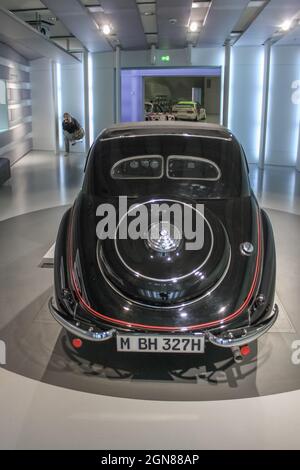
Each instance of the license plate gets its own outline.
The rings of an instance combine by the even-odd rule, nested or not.
[[[146,352],[169,353],[204,353],[205,345],[205,339],[204,335],[194,336],[187,336],[171,335],[167,336],[153,335],[133,335],[117,334],[117,351],[128,352]]]

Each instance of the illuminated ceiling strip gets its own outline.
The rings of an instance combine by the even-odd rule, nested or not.
[[[94,102],[93,89],[94,86],[93,81],[93,62],[92,55],[90,52],[88,55],[88,90],[89,112],[89,134],[90,144],[91,146],[94,140],[94,111],[93,100]]]

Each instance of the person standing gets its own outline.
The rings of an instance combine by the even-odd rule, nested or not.
[[[77,120],[68,113],[64,113],[63,118],[63,122],[62,124],[64,137],[65,147],[65,155],[68,155],[70,150],[70,144],[75,145],[77,140],[81,140],[84,136],[84,131],[83,129]]]

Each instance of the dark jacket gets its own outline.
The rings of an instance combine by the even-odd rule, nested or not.
[[[71,122],[67,122],[63,121],[62,126],[63,126],[63,130],[68,132],[71,134],[80,129],[81,127],[77,120],[76,119],[72,117],[72,121]]]

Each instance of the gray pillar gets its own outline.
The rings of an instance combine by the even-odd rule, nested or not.
[[[271,50],[272,43],[269,40],[264,47],[264,55],[263,90],[262,106],[261,115],[261,123],[260,142],[259,157],[259,161],[258,165],[260,169],[264,169],[265,163],[266,142],[267,124],[268,113],[269,93],[270,66]]]
[[[115,81],[115,119],[116,123],[120,123],[121,107],[121,75],[120,64],[120,47],[118,46],[116,47],[115,56],[115,72],[116,76]]]
[[[150,56],[150,61],[151,65],[156,65],[156,48],[155,44],[153,44],[151,45]]]
[[[299,123],[299,130],[298,145],[297,160],[296,164],[296,168],[300,173],[300,121]]]
[[[55,135],[55,153],[58,154],[60,153],[59,130],[59,126],[62,124],[59,121],[59,110],[58,97],[57,76],[57,63],[53,61],[51,61],[52,73],[52,95],[54,106],[54,113],[55,121],[54,125]]]
[[[223,122],[222,122],[225,127],[228,127],[229,115],[229,98],[230,78],[230,74],[231,58],[232,48],[231,44],[227,43],[229,44],[225,44],[225,56],[224,75],[224,79],[223,100]]]
[[[187,47],[187,60],[189,65],[192,65],[192,48],[193,46],[190,42]]]
[[[89,149],[91,144],[90,139],[90,117],[89,94],[89,63],[88,65],[89,59],[89,53],[86,49],[83,54],[83,60],[84,82],[84,117],[85,139],[85,150],[87,153]]]

